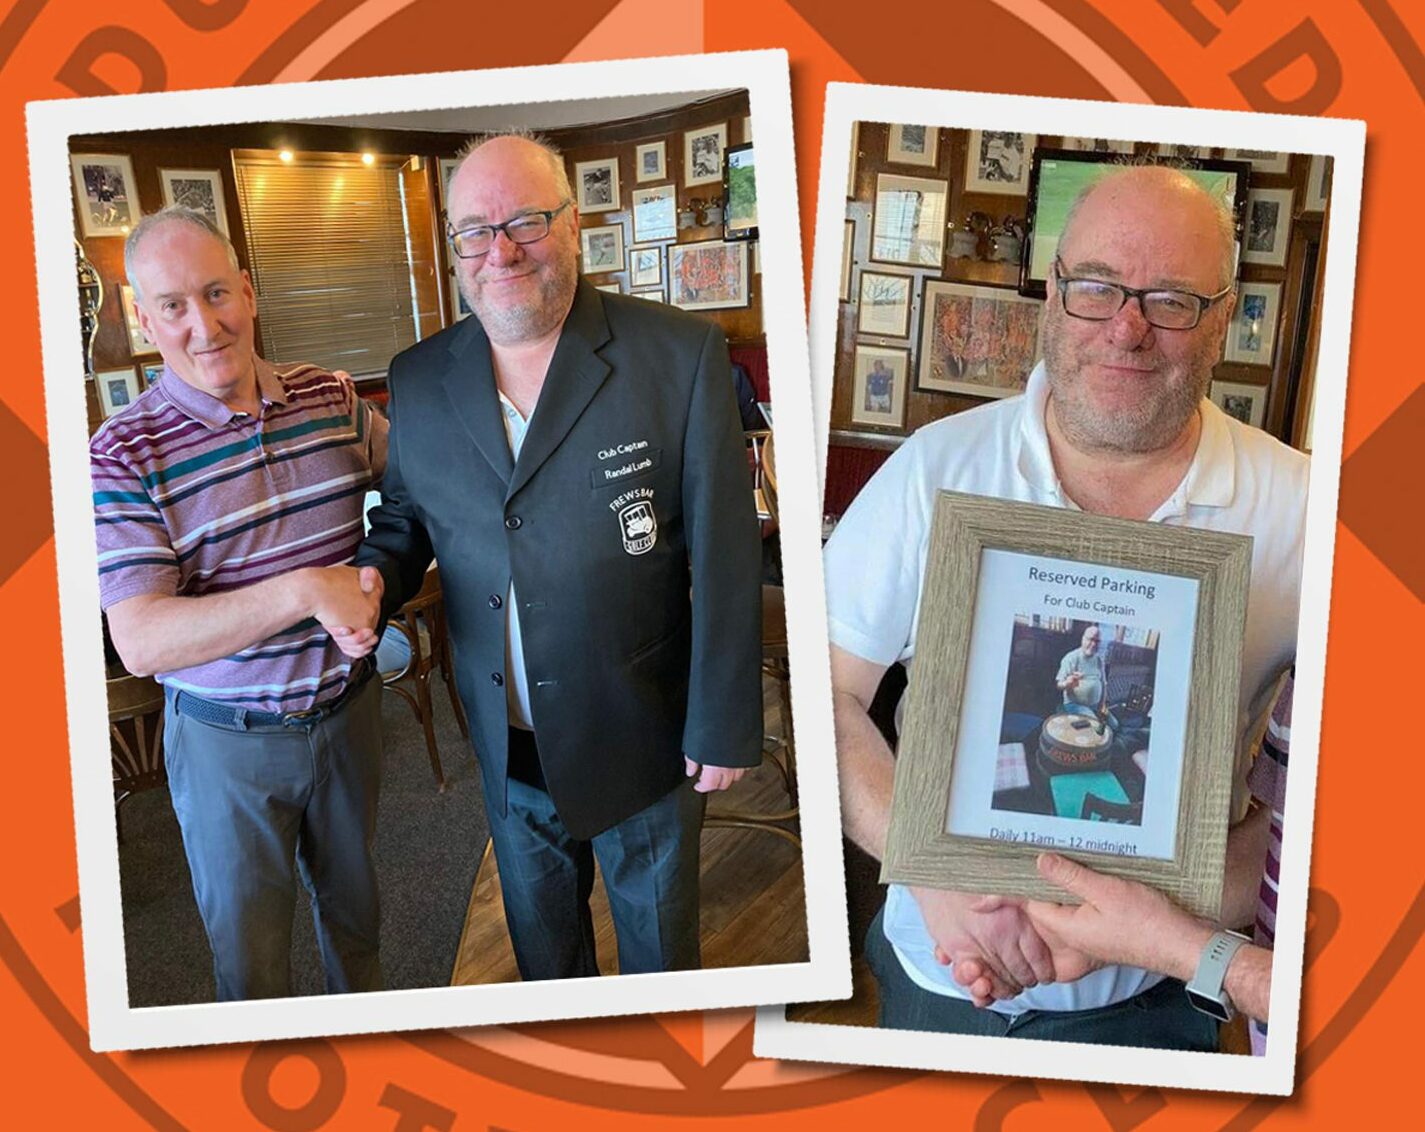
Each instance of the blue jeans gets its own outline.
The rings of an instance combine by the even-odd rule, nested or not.
[[[1169,978],[1130,999],[1097,1009],[1073,1011],[1030,1011],[1013,1016],[974,1006],[970,1001],[928,991],[910,979],[883,932],[883,906],[868,929],[864,955],[877,981],[879,996],[878,1025],[884,1028],[1081,1042],[1109,1045],[1213,1052],[1219,1049],[1217,1022],[1190,1006],[1181,981]]]
[[[374,834],[381,759],[380,680],[370,679],[330,716],[307,726],[224,727],[203,722],[174,710],[174,692],[168,689],[164,741],[171,797],[180,826],[198,906],[212,950],[218,1001],[289,996],[291,935],[297,874],[310,894],[328,993],[382,989],[379,955],[379,905],[371,846]]]
[[[659,800],[588,841],[574,839],[564,827],[545,789],[512,776],[508,781],[508,809],[503,819],[491,807],[487,812],[501,883],[506,920],[520,974],[526,980],[598,976],[590,902],[597,857],[609,900],[616,933],[620,974],[699,968],[699,840],[705,798],[692,789],[692,779],[682,783]]]

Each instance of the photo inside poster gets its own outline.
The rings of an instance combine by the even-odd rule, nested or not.
[[[983,552],[949,798],[947,833],[1077,852],[1171,859],[1174,855],[1187,719],[1192,695],[1192,657],[1199,587],[1195,579],[989,548]]]

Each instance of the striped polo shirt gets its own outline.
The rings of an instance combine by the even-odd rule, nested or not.
[[[363,535],[362,499],[384,465],[387,424],[346,382],[310,364],[275,367],[255,357],[261,406],[259,417],[233,411],[216,398],[188,384],[169,369],[127,409],[105,422],[89,444],[102,608],[138,595],[198,596],[236,589],[297,568],[349,563]],[[162,683],[207,699],[263,713],[302,711],[342,694],[352,663],[311,618],[233,655],[156,676]]]
[[[1271,809],[1268,843],[1258,895],[1257,914],[1254,927],[1254,943],[1268,949],[1274,948],[1278,889],[1281,858],[1294,684],[1294,669],[1278,697],[1258,754],[1249,773],[1248,784],[1254,798]],[[1249,1029],[1253,1054],[1264,1054],[1268,1028],[1265,1022],[1252,1020]]]

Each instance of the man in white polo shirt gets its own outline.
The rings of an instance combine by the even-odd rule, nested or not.
[[[866,711],[888,666],[913,656],[934,497],[942,489],[1255,536],[1239,706],[1239,791],[1245,803],[1246,738],[1269,709],[1273,687],[1294,656],[1308,468],[1306,457],[1227,416],[1204,399],[1232,312],[1235,241],[1230,213],[1183,172],[1159,167],[1129,167],[1102,178],[1072,205],[1058,247],[1043,317],[1043,360],[1031,373],[1025,395],[944,419],[917,432],[892,456],[854,501],[825,551],[834,701],[846,831],[878,859],[884,850],[895,759]],[[882,1026],[1190,1049],[1216,1049],[1216,1025],[1189,1004],[1180,983],[1136,968],[1109,966],[1084,975],[1063,953],[1055,958],[1018,906],[951,891],[892,886],[867,938],[867,958],[878,979]],[[954,963],[972,959],[988,967],[1003,998],[978,1009],[952,976]],[[1228,853],[1262,853],[1265,824],[1256,820],[1233,828]],[[1249,920],[1251,908],[1222,910],[1230,927]]]

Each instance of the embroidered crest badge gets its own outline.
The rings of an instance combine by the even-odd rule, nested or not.
[[[641,555],[652,549],[657,539],[657,520],[650,500],[645,499],[633,503],[621,509],[618,514],[624,548],[629,555]]]

